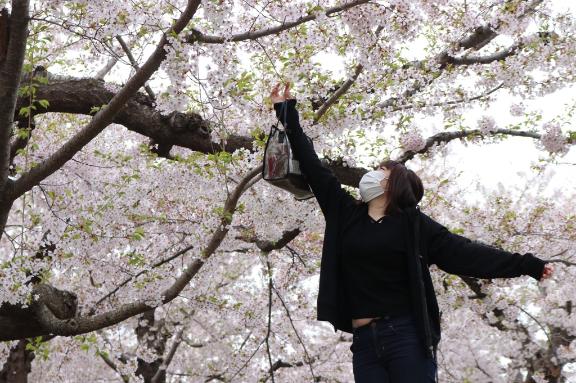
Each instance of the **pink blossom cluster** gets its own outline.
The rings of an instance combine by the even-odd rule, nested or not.
[[[481,117],[478,121],[478,129],[484,134],[492,133],[498,129],[496,125],[496,122],[494,118],[486,115]]]
[[[413,128],[400,136],[400,142],[403,148],[407,151],[418,152],[423,149],[426,145],[426,141],[420,132],[415,128]]]
[[[519,117],[524,115],[526,110],[526,108],[524,104],[520,103],[515,103],[510,106],[510,114],[515,117]]]
[[[544,131],[541,137],[540,142],[544,149],[551,153],[566,154],[568,150],[567,141],[566,137],[562,131],[559,123],[555,122],[548,122],[543,125]]]

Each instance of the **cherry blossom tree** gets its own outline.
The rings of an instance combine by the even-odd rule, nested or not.
[[[442,315],[443,336],[439,353],[440,379],[449,382],[576,382],[576,315],[573,309],[575,267],[576,214],[574,190],[561,190],[551,198],[543,192],[554,170],[574,153],[574,97],[553,117],[539,107],[548,96],[574,88],[576,51],[574,13],[553,0],[346,0],[286,1],[230,0],[116,1],[0,0],[0,341],[0,381],[17,382],[33,381],[258,382],[292,381],[351,382],[350,335],[315,320],[315,305],[324,220],[314,199],[300,201],[261,180],[261,161],[268,129],[276,120],[267,94],[278,81],[292,81],[303,126],[326,165],[354,196],[361,176],[382,159],[392,157],[417,170],[427,189],[421,208],[456,233],[511,251],[533,253],[555,264],[554,278],[538,283],[528,277],[487,280],[449,274],[430,266]],[[459,164],[450,161],[453,149],[507,142],[517,137],[541,152],[522,182],[496,189],[461,182]]]

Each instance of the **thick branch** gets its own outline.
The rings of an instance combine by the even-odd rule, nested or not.
[[[325,103],[321,105],[314,115],[313,124],[317,123],[320,119],[328,110],[342,95],[346,93],[361,73],[363,69],[363,65],[358,64],[356,68],[353,76],[345,81],[332,95]]]
[[[186,9],[168,32],[163,35],[155,50],[144,64],[117,94],[113,96],[108,105],[99,111],[88,124],[77,133],[59,149],[47,159],[19,178],[14,184],[14,194],[11,198],[16,199],[44,179],[56,171],[69,160],[95,137],[106,127],[113,122],[114,118],[127,102],[146,82],[157,70],[166,56],[165,46],[168,42],[167,36],[180,33],[188,23],[195,13],[201,0],[189,0]]]
[[[520,43],[516,43],[508,48],[488,55],[482,56],[467,56],[460,58],[450,58],[447,62],[453,65],[461,65],[484,64],[489,64],[498,61],[502,61],[509,57],[513,55],[518,51],[523,48],[524,44]]]
[[[72,293],[57,289],[48,285],[41,284],[34,287],[33,294],[38,296],[38,299],[32,304],[24,308],[19,305],[4,304],[0,306],[0,341],[12,340],[28,338],[48,334],[38,319],[38,313],[43,310],[47,311],[56,318],[63,319],[67,319],[74,318],[77,308],[77,297]]]
[[[337,88],[331,96],[320,105],[315,113],[313,120],[313,124],[316,124],[328,110],[331,106],[337,102],[339,98],[345,94],[355,82],[359,76],[362,72],[364,68],[362,64],[358,64],[355,69],[353,76],[349,78],[341,85]],[[380,34],[384,27],[380,26],[379,25],[374,33],[376,37]],[[367,49],[370,51],[377,44],[375,43]]]
[[[141,93],[137,93],[126,103],[125,107],[114,116],[113,122],[124,126],[130,130],[150,138],[158,144],[177,145],[206,153],[218,151],[219,145],[210,141],[210,128],[208,122],[202,119],[199,114],[174,112],[169,115],[164,115],[155,109],[153,99]],[[93,110],[111,102],[114,94],[103,81],[89,78],[59,78],[53,75],[48,75],[48,84],[37,86],[36,95],[37,99],[46,99],[49,103],[48,109],[38,108],[34,114],[49,113],[62,113],[86,115],[91,115]],[[252,140],[241,137],[233,136],[228,139],[227,144],[233,150],[242,147],[252,149]],[[13,141],[11,151],[15,156],[18,146],[17,141]],[[26,105],[26,100],[22,98],[18,101],[18,107]]]
[[[455,139],[460,139],[468,137],[478,136],[482,137],[488,135],[507,135],[512,136],[527,137],[536,139],[540,139],[542,135],[532,132],[504,129],[498,129],[490,133],[483,133],[479,130],[475,129],[476,130],[465,130],[453,132],[443,132],[435,134],[427,139],[424,148],[417,152],[407,151],[400,155],[396,160],[404,163],[413,158],[417,154],[425,154],[433,145],[438,144],[446,143]]]
[[[448,48],[430,60],[439,65],[439,69],[431,74],[426,80],[417,82],[410,88],[404,91],[402,95],[391,97],[377,105],[378,108],[384,108],[394,106],[401,99],[405,99],[411,97],[440,76],[441,72],[450,64],[457,60],[449,54]],[[490,27],[478,27],[470,35],[454,43],[457,48],[475,49],[479,49],[496,37],[497,33],[493,32]],[[416,68],[424,68],[426,64],[426,60],[418,60],[404,65],[401,69]]]
[[[0,16],[0,40],[4,40],[0,44],[0,49],[5,50],[0,61],[0,206],[9,203],[6,195],[5,186],[8,179],[9,169],[10,138],[13,126],[13,118],[15,111],[17,97],[24,60],[28,28],[29,1],[23,0],[13,0],[12,5],[12,14],[8,15],[7,9],[3,9]],[[1,238],[5,222],[0,221],[0,238]],[[8,45],[4,47],[6,40]]]
[[[490,25],[486,25],[475,28],[473,32],[464,38],[459,41],[455,44],[455,51],[471,49],[475,50],[479,50],[487,44],[493,39],[497,36],[497,34]]]
[[[0,190],[0,239],[1,239],[4,233],[4,229],[6,225],[11,208],[13,203],[9,201],[3,201],[2,199],[2,195],[3,193],[8,194],[8,192],[4,192]],[[8,188],[12,185],[12,183],[9,179],[9,181],[5,187]]]
[[[254,235],[253,233],[249,235],[241,235],[235,238],[251,243],[255,243],[260,250],[264,252],[269,252],[274,250],[278,250],[282,248],[292,241],[292,240],[301,233],[300,228],[296,228],[288,231],[284,231],[280,239],[274,241],[261,239]]]
[[[227,42],[236,42],[248,40],[254,40],[266,36],[279,33],[293,28],[299,25],[316,19],[317,15],[311,15],[303,16],[294,21],[289,22],[285,22],[275,27],[272,27],[257,31],[250,31],[234,35],[228,38],[220,36],[208,35],[202,33],[201,31],[195,30],[186,38],[189,43],[220,44]],[[356,0],[349,3],[326,9],[325,13],[328,17],[334,14],[354,7],[360,5],[365,4],[370,2],[370,0]]]
[[[468,36],[460,40],[455,46],[455,51],[464,50],[468,50],[468,49],[477,51],[481,49],[497,36],[496,30],[500,27],[500,21],[497,21],[495,25],[487,25],[478,27]],[[533,13],[538,6],[544,1],[542,0],[531,0],[525,9],[523,14],[519,15],[519,19],[522,19]]]
[[[106,64],[106,65],[99,70],[94,77],[96,79],[103,80],[105,76],[109,73],[119,60],[118,56],[113,56]]]

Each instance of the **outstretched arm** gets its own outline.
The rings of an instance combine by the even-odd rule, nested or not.
[[[423,224],[426,229],[426,236],[430,264],[435,264],[441,269],[449,273],[454,274],[479,278],[510,278],[528,275],[537,280],[541,280],[546,262],[530,253],[522,254],[508,252],[495,247],[480,243],[450,232],[447,228],[435,221],[427,215],[422,213]]]
[[[285,91],[285,97],[278,96],[278,86],[275,87],[272,93],[272,102],[282,100],[273,104],[278,118],[284,126],[295,157],[299,162],[301,171],[305,175],[310,186],[317,200],[325,216],[331,207],[338,208],[340,213],[347,211],[356,203],[354,198],[342,188],[340,183],[331,170],[323,166],[316,153],[311,143],[304,133],[299,122],[299,115],[296,109],[296,99],[289,97],[288,84]],[[283,108],[287,108],[284,112]]]

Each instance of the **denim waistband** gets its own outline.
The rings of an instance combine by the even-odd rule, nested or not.
[[[380,316],[382,317],[373,320],[366,324],[353,329],[353,334],[356,334],[379,324],[384,323],[390,323],[398,321],[409,320],[414,320],[414,316],[411,314],[387,314]]]

